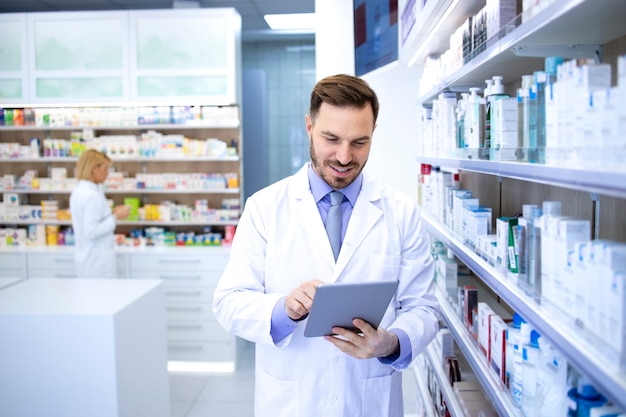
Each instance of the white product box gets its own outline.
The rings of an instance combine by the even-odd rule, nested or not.
[[[441,360],[441,366],[445,367],[448,358],[455,356],[454,353],[454,338],[452,334],[449,329],[442,328],[438,332],[436,336],[437,341],[436,346],[440,349],[439,356]]]
[[[466,231],[466,243],[473,248],[476,246],[476,240],[477,236],[483,236],[491,233],[492,215],[492,211],[490,207],[479,206],[475,208],[467,208],[466,216],[468,227]]]
[[[506,337],[507,325],[501,317],[496,314],[491,316],[490,321],[490,365],[492,369],[504,384],[506,381]]]
[[[475,250],[483,259],[487,261],[490,265],[495,266],[495,249],[497,245],[497,234],[487,234],[483,235],[476,236],[477,242]]]
[[[609,278],[611,281],[611,287],[608,296],[608,328],[611,330],[608,332],[609,340],[609,345],[614,348],[621,358],[622,367],[626,361],[626,270],[612,273]]]
[[[461,228],[459,232],[463,242],[467,243],[470,227],[471,219],[471,215],[470,211],[479,207],[479,198],[468,198],[461,201],[462,207],[460,211],[461,221]]]
[[[435,268],[437,279],[437,284],[442,293],[446,295],[446,297],[456,297],[456,289],[458,286],[458,265],[455,260],[446,256],[439,256],[435,262]]]
[[[561,220],[568,219],[570,217],[560,216],[550,216],[545,218],[542,231],[541,242],[541,255],[542,263],[541,268],[542,294],[542,298],[550,307],[555,305],[554,275],[554,271],[556,260],[556,240],[558,224]]]
[[[490,362],[490,323],[491,317],[495,314],[492,309],[488,304],[483,302],[478,302],[478,322],[477,327],[478,345],[479,349],[483,354],[486,358],[488,363]]]
[[[67,168],[59,167],[53,167],[51,168],[50,169],[50,177],[52,181],[56,181],[65,180],[67,177]]]
[[[598,285],[588,285],[589,294],[588,298],[587,319],[587,329],[597,336],[600,336],[600,311],[606,307],[605,302],[606,292]],[[607,246],[619,245],[617,242],[606,240],[590,240],[589,260],[588,264],[589,276],[594,277],[599,277],[602,272],[602,264],[605,248]]]
[[[444,224],[450,228],[452,228],[453,204],[453,195],[454,191],[460,189],[456,186],[445,186],[444,205]]]
[[[498,271],[505,275],[509,264],[508,256],[509,250],[509,231],[512,223],[517,224],[517,218],[513,217],[501,217],[496,220],[496,230],[497,244],[496,248],[497,254],[495,258],[496,267]]]
[[[457,235],[461,235],[463,224],[463,218],[462,213],[463,203],[462,205],[463,200],[471,198],[472,194],[471,190],[459,189],[453,190],[452,205],[452,229]]]
[[[486,4],[487,14],[487,38],[490,39],[499,34],[500,30],[507,24],[511,22],[516,17],[517,1],[515,0],[487,0]],[[505,30],[502,34],[494,39],[498,39],[507,34]],[[513,28],[515,27],[513,23]]]
[[[516,153],[518,138],[517,126],[518,122],[517,108],[518,106],[516,97],[510,97],[497,100],[493,103],[493,113],[491,130],[495,132],[493,136],[495,140],[492,141],[493,157],[494,160],[517,160]]]
[[[626,272],[626,245],[620,244],[616,245],[605,245],[600,262],[600,266],[598,278],[600,282],[590,284],[600,286],[600,291],[602,295],[603,308],[599,309],[599,333],[601,338],[609,343],[610,346],[621,353],[624,349],[623,341],[624,321],[623,313],[624,309],[624,275]]]
[[[6,209],[16,208],[19,207],[19,195],[15,193],[5,193],[7,192],[3,193],[3,202],[5,206],[5,210]]]
[[[557,229],[557,235],[554,242],[555,250],[553,277],[554,302],[556,306],[570,317],[574,319],[574,276],[572,264],[575,255],[574,252],[575,243],[590,240],[590,224],[589,220],[565,219],[558,222]]]
[[[574,318],[578,327],[585,328],[589,327],[588,319],[589,301],[589,295],[591,291],[591,282],[590,277],[594,277],[590,273],[590,261],[591,241],[584,241],[575,243],[573,254],[572,267],[574,281],[572,286],[574,294]]]

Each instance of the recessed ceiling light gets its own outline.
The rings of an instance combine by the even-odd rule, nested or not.
[[[263,17],[272,30],[296,30],[315,29],[315,13],[299,13],[294,14],[268,14]]]

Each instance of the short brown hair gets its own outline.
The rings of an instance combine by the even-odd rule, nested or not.
[[[312,120],[315,120],[320,107],[323,102],[333,105],[343,107],[355,107],[361,109],[370,103],[373,111],[374,123],[376,123],[379,109],[379,105],[376,93],[365,81],[360,78],[344,74],[338,74],[321,79],[315,86],[311,94],[309,114]]]
[[[105,162],[111,162],[111,159],[105,154],[101,152],[94,149],[89,149],[82,153],[82,154],[79,158],[76,169],[76,176],[78,180],[91,180],[91,176],[93,168]]]

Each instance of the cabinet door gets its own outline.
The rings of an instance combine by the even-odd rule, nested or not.
[[[174,99],[188,103],[197,102],[220,105],[237,103],[235,76],[237,72],[237,61],[239,45],[240,17],[233,9],[214,9],[210,10],[188,10],[134,11],[130,13],[132,99],[139,101],[153,100],[170,102]]]
[[[0,103],[10,103],[14,104],[23,103],[28,102],[27,42],[26,19],[26,14],[20,13],[14,14],[0,14],[0,52]]]
[[[8,252],[6,253],[0,253],[0,278],[7,279],[27,279],[25,255],[24,253],[14,253]],[[3,281],[4,284],[11,283],[8,281]]]
[[[75,269],[73,253],[72,251],[65,251],[62,253],[29,253],[27,257],[28,271],[29,278],[77,278],[76,269]]]
[[[28,14],[28,25],[30,36],[30,56],[29,63],[32,102],[48,103],[55,102],[116,102],[128,100],[128,13],[122,12],[102,12],[34,13]]]

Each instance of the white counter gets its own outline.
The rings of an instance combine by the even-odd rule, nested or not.
[[[140,416],[169,417],[169,383],[167,369],[167,352],[164,290],[161,280],[83,280],[37,279],[23,281],[0,291],[0,394],[0,416],[23,417],[43,416],[50,417],[136,417]]]

